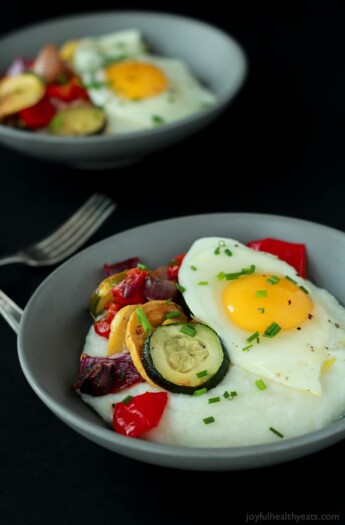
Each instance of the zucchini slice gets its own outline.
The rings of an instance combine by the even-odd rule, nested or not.
[[[114,300],[112,289],[125,278],[128,273],[126,269],[125,271],[109,276],[100,283],[97,288],[92,294],[89,301],[89,309],[92,316],[96,319],[104,310],[105,306]]]
[[[158,385],[170,392],[188,394],[192,395],[197,390],[201,388],[211,389],[221,382],[228,371],[230,362],[229,357],[218,336],[210,327],[200,323],[191,323],[187,324],[178,323],[158,326],[146,340],[143,351],[142,362],[148,376]]]
[[[92,106],[82,106],[78,107],[69,107],[58,112],[52,120],[49,126],[50,133],[54,135],[65,136],[83,136],[92,135],[100,133],[104,130],[106,123],[106,116],[103,109]]]

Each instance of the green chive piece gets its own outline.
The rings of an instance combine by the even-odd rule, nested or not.
[[[138,307],[136,310],[136,311],[138,318],[139,321],[143,328],[145,333],[146,333],[152,330],[152,327],[142,307]]]
[[[287,275],[286,274],[285,278],[290,281],[294,284],[297,285],[297,282],[289,276]]]
[[[258,290],[260,291],[256,291],[256,297],[260,298],[265,297],[267,297],[268,292],[265,290]]]
[[[226,248],[224,251],[226,255],[230,257],[231,255],[232,257],[232,253],[230,249]]]
[[[127,395],[122,401],[123,404],[128,404],[133,398],[133,396],[129,395]]]
[[[170,298],[166,300],[165,303],[167,304],[171,302],[172,302],[172,298]]]
[[[238,396],[237,391],[232,391],[231,390],[230,395],[231,400],[235,397],[237,397]]]
[[[251,344],[247,346],[243,348],[242,347],[242,351],[249,351],[253,346],[253,344]]]
[[[196,330],[192,325],[188,325],[186,324],[181,327],[180,332],[191,337],[194,337],[196,334]]]
[[[207,392],[207,388],[204,387],[204,388],[199,389],[195,391],[194,392],[194,396],[199,396],[205,394]]]
[[[196,271],[197,271],[197,267],[196,267],[193,265],[190,266],[191,270]]]
[[[242,268],[241,273],[244,274],[249,275],[255,273],[255,269],[256,269],[255,265],[252,264],[250,267],[246,268]]]
[[[251,336],[246,339],[246,342],[250,343],[251,342],[255,340],[259,336],[259,332],[257,330],[256,332],[251,335]]]
[[[283,438],[284,438],[284,435],[274,428],[273,427],[269,427],[269,430],[278,436],[278,437]]]
[[[219,396],[217,397],[209,398],[208,401],[209,404],[220,402],[220,398]]]
[[[161,116],[157,115],[153,115],[152,118],[152,120],[153,124],[157,125],[161,125],[165,123],[165,121]]]
[[[176,283],[176,286],[177,290],[181,292],[182,293],[184,293],[186,290],[187,289],[178,283]]]
[[[226,275],[225,273],[221,271],[221,272],[218,273],[216,277],[218,279],[216,280],[221,280],[225,279]]]
[[[260,380],[255,381],[255,383],[258,389],[262,391],[268,388],[267,387],[267,386],[262,379],[258,379]]]
[[[169,262],[169,266],[173,266],[178,264],[178,261],[175,259],[174,259]]]
[[[206,370],[202,370],[204,371],[201,371],[197,373],[196,374],[197,377],[199,378],[206,377],[208,375],[208,371]]]
[[[309,294],[308,290],[303,286],[298,287],[304,292],[304,293]]]
[[[165,318],[168,319],[172,319],[180,316],[181,314],[181,312],[177,311],[171,311],[173,312],[168,312],[165,314]]]
[[[265,308],[264,307],[261,307],[257,309],[259,310],[261,314],[264,314],[265,310]]]
[[[220,253],[220,247],[218,247],[214,250],[214,254],[216,255],[219,255]]]
[[[225,241],[222,241],[222,240],[218,242],[218,246],[221,247],[225,247],[226,245]]]
[[[223,397],[226,399],[228,399],[230,396],[229,392],[227,391],[226,390],[223,394]]]
[[[206,281],[202,281],[197,283],[199,284],[197,285],[204,286],[208,285],[208,282]]]
[[[273,285],[277,284],[280,280],[281,279],[277,277],[273,275],[267,279],[267,282],[272,285]]]
[[[241,272],[237,272],[233,273],[225,274],[226,281],[227,280],[233,280],[237,279],[243,275],[243,273]]]
[[[137,266],[138,269],[145,270],[149,270],[148,266],[145,265],[141,263],[138,263]]]
[[[259,344],[260,343],[260,339],[258,336],[256,339],[256,343]]]
[[[215,422],[215,418],[213,416],[209,416],[209,417],[203,419],[203,421],[205,424],[209,424]]]
[[[266,337],[270,337],[271,338],[277,335],[281,329],[281,328],[277,323],[273,322],[265,331],[263,335]]]

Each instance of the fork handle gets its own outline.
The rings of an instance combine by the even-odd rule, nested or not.
[[[13,263],[19,263],[24,262],[23,258],[20,254],[16,254],[14,255],[1,258],[0,259],[0,266],[1,266]]]
[[[10,299],[4,292],[0,290],[0,313],[3,317],[8,323],[15,332],[17,335],[19,331],[20,322],[23,314],[23,310]]]

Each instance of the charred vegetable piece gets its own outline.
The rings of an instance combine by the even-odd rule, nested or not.
[[[132,268],[136,268],[141,262],[141,261],[138,257],[134,257],[116,263],[110,264],[104,264],[104,269],[107,275],[111,276],[112,275]]]
[[[109,339],[111,332],[111,324],[116,314],[120,310],[120,306],[114,302],[112,302],[105,306],[107,313],[104,317],[98,320],[94,324],[94,329],[97,334],[103,337]]]
[[[124,279],[127,274],[127,270],[110,276],[103,280],[96,289],[91,296],[89,303],[89,308],[91,315],[95,318],[99,316],[104,310],[105,306],[113,301],[114,299],[112,292],[113,288]]]
[[[148,337],[145,342],[142,358],[142,363],[148,376],[158,385],[171,392],[186,394],[193,394],[197,390],[202,388],[211,389],[221,382],[229,369],[229,357],[218,336],[212,329],[202,323],[186,324],[177,323],[161,326],[155,329]]]
[[[167,274],[168,279],[177,281],[178,277],[178,272],[185,256],[185,254],[179,254],[181,255],[177,255],[172,261],[171,260],[168,266],[168,276]]]
[[[146,300],[149,301],[153,300],[174,299],[177,297],[178,293],[175,282],[167,279],[163,279],[152,275],[148,275],[145,280],[144,293]]]
[[[145,279],[149,272],[138,268],[131,268],[127,273],[124,279],[118,284],[113,288],[112,292],[114,299],[119,305],[124,306],[126,305],[145,302],[144,287],[145,283]]]
[[[171,315],[176,313],[175,322],[186,322],[187,318],[180,307],[176,303],[157,300],[148,302],[141,306],[141,310],[137,309],[131,316],[128,323],[126,331],[126,345],[131,354],[133,362],[137,369],[144,379],[154,386],[157,386],[154,380],[149,377],[142,363],[142,354],[146,337],[149,335],[149,330],[161,325]]]
[[[78,376],[73,386],[73,390],[79,390],[84,393],[94,396],[102,396],[110,393],[114,393],[120,391],[143,381],[141,376],[136,369],[128,352],[122,352],[111,358],[97,357],[93,357],[83,353],[80,358],[80,366]]]
[[[118,433],[131,437],[136,437],[145,433],[158,426],[168,401],[168,394],[165,392],[145,392],[145,393],[134,397],[126,403],[122,402],[116,404],[114,408],[113,419],[114,430]]]
[[[38,103],[43,97],[45,93],[45,84],[36,76],[27,72],[27,74],[22,74],[12,77],[7,77],[0,81],[0,120],[8,116],[30,107]]]
[[[122,308],[116,314],[111,323],[110,328],[110,333],[109,340],[107,348],[107,354],[110,355],[124,351],[126,347],[125,339],[127,326],[131,315],[140,305],[138,303],[133,305],[128,305]]]
[[[19,114],[20,118],[27,128],[34,130],[42,128],[48,125],[51,120],[55,114],[56,110],[54,106],[47,98],[44,98],[36,104],[28,108],[21,110]]]
[[[36,74],[43,78],[45,82],[50,83],[54,82],[58,77],[66,71],[66,66],[59,56],[59,52],[55,46],[50,43],[45,46],[39,53],[35,60],[33,69]]]
[[[103,109],[90,106],[82,106],[78,107],[70,107],[59,111],[51,122],[49,129],[51,134],[62,136],[86,136],[100,133],[104,130],[106,123],[106,116]]]
[[[280,259],[286,262],[295,268],[299,275],[306,279],[306,247],[304,244],[292,243],[278,239],[266,238],[249,242],[247,246],[257,251],[263,251],[275,255]]]

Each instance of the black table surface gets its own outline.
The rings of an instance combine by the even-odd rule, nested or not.
[[[118,202],[118,209],[92,238],[89,244],[131,227],[168,217],[219,211],[251,211],[293,216],[326,224],[345,231],[344,196],[344,130],[345,126],[344,7],[340,3],[264,2],[230,2],[226,10],[220,5],[190,8],[172,3],[164,4],[164,9],[209,21],[231,33],[243,46],[249,58],[249,76],[240,94],[224,115],[204,131],[180,144],[127,168],[98,172],[84,172],[27,158],[0,147],[0,256],[43,236],[56,227],[94,191],[104,191]],[[0,522],[8,525],[73,524],[114,523],[121,524],[169,524],[214,521],[224,516],[231,523],[291,521],[306,520],[322,524],[321,513],[333,521],[345,521],[344,502],[340,495],[342,484],[338,479],[345,450],[344,442],[302,459],[269,468],[237,472],[206,473],[171,470],[134,461],[110,452],[86,440],[59,421],[43,404],[28,385],[21,371],[16,351],[16,336],[0,318],[1,390]],[[13,265],[0,268],[0,287],[22,307],[39,284],[52,270]],[[0,33],[52,16],[80,11],[86,8],[60,4],[37,7],[25,3],[0,18]],[[143,6],[138,3],[116,4],[118,9],[142,8],[163,10],[162,5],[152,2]],[[115,3],[97,2],[97,10],[115,8]]]

